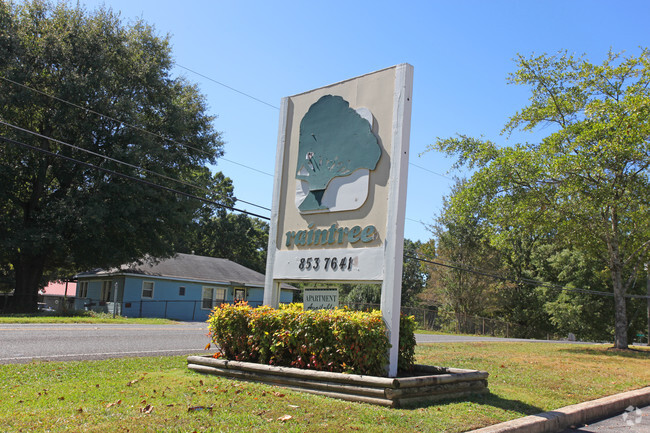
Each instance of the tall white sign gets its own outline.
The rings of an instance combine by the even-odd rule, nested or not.
[[[412,65],[402,64],[349,80],[282,99],[276,161],[273,200],[267,262],[264,304],[278,307],[281,282],[382,282],[381,310],[388,329],[391,346],[389,376],[394,377],[397,372],[403,241],[409,146],[413,69]]]

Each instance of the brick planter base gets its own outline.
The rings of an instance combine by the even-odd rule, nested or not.
[[[350,401],[355,401],[391,407],[401,407],[433,402],[444,399],[452,399],[489,392],[487,383],[488,373],[483,371],[417,365],[415,371],[407,376],[392,378],[325,372],[287,367],[270,366],[261,364],[215,359],[210,356],[190,356],[187,360],[189,369],[202,373],[237,379],[281,386],[292,389]]]

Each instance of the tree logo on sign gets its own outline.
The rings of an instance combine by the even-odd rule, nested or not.
[[[339,96],[326,95],[310,106],[300,125],[298,159],[296,170],[296,205],[301,213],[328,212],[359,209],[367,199],[369,190],[369,174],[376,168],[382,153],[378,138],[373,132],[373,115],[367,108],[351,109],[349,103]]]

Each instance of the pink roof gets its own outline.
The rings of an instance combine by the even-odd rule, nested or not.
[[[66,289],[66,282],[54,281],[56,282],[50,282],[43,290],[44,295],[57,295],[64,296]],[[68,282],[67,285],[67,296],[75,296],[76,292],[76,282]]]

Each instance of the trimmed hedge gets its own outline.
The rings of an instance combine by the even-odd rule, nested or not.
[[[302,311],[302,304],[293,304],[276,309],[265,306],[254,308],[244,303],[238,304],[225,304],[213,310],[208,321],[211,340],[221,350],[217,355],[232,360],[319,370],[381,376],[386,374],[389,344],[385,324],[379,311],[362,312],[343,309]],[[413,317],[401,315],[398,369],[404,371],[412,370],[414,363],[415,338],[414,333],[416,325]]]

